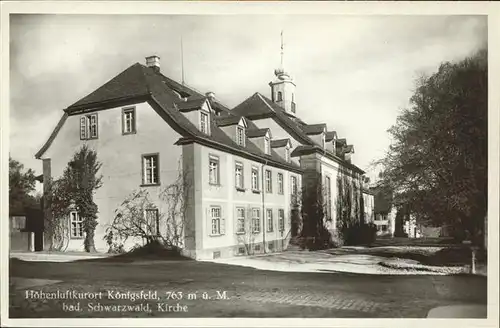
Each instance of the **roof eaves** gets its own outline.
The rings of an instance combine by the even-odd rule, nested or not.
[[[64,124],[68,116],[69,115],[65,112],[59,121],[51,134],[48,139],[38,152],[34,155],[36,159],[40,159],[43,154],[45,153],[52,143],[57,135]]]

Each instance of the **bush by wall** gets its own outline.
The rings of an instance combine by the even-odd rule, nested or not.
[[[342,232],[342,234],[344,245],[354,246],[355,245],[369,245],[373,243],[376,238],[377,228],[375,224],[371,223],[366,223],[356,222],[349,226],[345,226]]]

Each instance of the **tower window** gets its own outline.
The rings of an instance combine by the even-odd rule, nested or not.
[[[283,100],[282,93],[281,91],[278,91],[277,96],[277,101],[282,101]]]

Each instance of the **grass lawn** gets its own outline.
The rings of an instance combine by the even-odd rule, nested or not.
[[[469,303],[486,304],[486,277],[465,275],[449,276],[393,276],[338,273],[298,273],[265,271],[244,267],[187,260],[158,260],[153,258],[138,260],[131,258],[104,258],[63,263],[45,262],[27,262],[15,259],[10,260],[10,276],[18,278],[52,279],[60,282],[37,287],[28,287],[27,289],[46,292],[71,291],[102,293],[104,299],[96,301],[82,300],[26,299],[26,288],[10,283],[10,318],[58,317],[324,317],[425,317],[428,311],[435,306]],[[106,292],[113,290],[127,292],[153,291],[157,293],[159,299],[151,300],[109,299]],[[136,305],[143,303],[144,307],[135,312],[130,309],[126,312],[90,311],[89,302],[94,305],[98,302],[102,305]],[[174,305],[178,303],[188,312],[164,311],[163,304]],[[80,303],[80,311],[64,311],[63,306]],[[183,292],[182,300],[167,299],[170,292]],[[226,299],[216,298],[225,292]],[[211,299],[202,299],[204,292]]]

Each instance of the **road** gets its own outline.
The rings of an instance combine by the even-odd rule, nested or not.
[[[332,318],[424,318],[433,307],[460,304],[487,304],[487,277],[469,275],[441,276],[410,275],[402,276],[352,274],[335,272],[321,273],[303,273],[264,271],[251,268],[188,260],[164,261],[153,261],[149,260],[122,262],[105,259],[86,260],[66,263],[40,262],[26,262],[11,258],[10,267],[10,316],[19,318],[92,317],[305,317]],[[61,299],[63,294],[80,292],[102,295],[100,300]],[[113,293],[135,295],[156,294],[155,298],[133,300],[114,297]],[[47,299],[47,292],[53,295],[59,290],[59,299]],[[35,299],[37,292],[46,293],[45,299]]]

